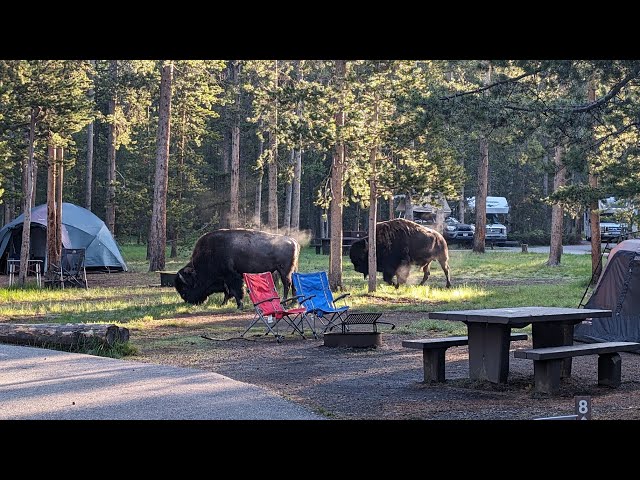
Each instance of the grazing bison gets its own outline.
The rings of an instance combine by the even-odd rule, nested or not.
[[[397,276],[396,288],[407,281],[411,265],[417,265],[422,268],[424,275],[420,285],[422,285],[427,281],[430,274],[430,264],[434,259],[438,260],[445,274],[447,289],[451,286],[448,258],[448,248],[444,237],[436,231],[405,219],[397,219],[377,223],[376,240],[377,271],[382,272],[384,281],[389,284],[393,284],[393,276]],[[350,248],[350,258],[356,271],[364,274],[365,279],[368,274],[368,236],[353,243]]]
[[[285,298],[287,296],[291,282],[291,274],[297,270],[300,246],[296,240],[287,236],[246,229],[220,229],[201,236],[196,243],[189,263],[177,272],[174,286],[184,301],[194,304],[202,304],[213,292],[224,292],[225,296],[223,304],[231,297],[235,298],[238,308],[242,308],[243,288],[243,273],[277,272],[282,280]]]

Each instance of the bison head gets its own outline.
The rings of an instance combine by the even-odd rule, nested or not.
[[[205,302],[208,296],[205,293],[203,288],[199,285],[197,273],[193,267],[188,265],[178,271],[174,283],[175,288],[184,301],[193,304],[201,304]]]
[[[354,266],[355,271],[363,274],[365,279],[367,278],[369,272],[368,267],[368,244],[366,238],[357,241],[352,244],[350,248],[349,254],[351,261]]]

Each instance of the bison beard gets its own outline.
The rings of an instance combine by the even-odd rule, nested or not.
[[[190,262],[178,271],[174,284],[177,291],[183,300],[189,303],[198,304],[204,303],[210,294],[217,292],[224,292],[224,305],[231,296],[235,298],[238,308],[242,308],[243,290],[243,273],[277,272],[282,280],[285,298],[288,294],[292,273],[297,270],[300,247],[296,240],[287,236],[246,229],[219,229],[204,235],[197,241]]]
[[[383,273],[383,280],[388,284],[393,284],[393,277],[397,276],[396,287],[407,282],[411,265],[418,265],[422,269],[424,274],[420,286],[427,281],[430,274],[430,265],[433,260],[438,260],[445,274],[447,288],[451,287],[450,274],[448,262],[448,248],[444,237],[438,232],[405,219],[397,219],[381,222],[376,225],[376,249],[377,271]],[[369,273],[368,266],[368,236],[355,242],[351,245],[349,255],[355,270],[360,273],[366,278]]]

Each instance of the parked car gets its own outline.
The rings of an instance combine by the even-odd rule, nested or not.
[[[475,226],[473,225],[461,223],[455,217],[448,217],[445,219],[444,234],[445,239],[450,243],[459,243],[472,242],[474,238]]]

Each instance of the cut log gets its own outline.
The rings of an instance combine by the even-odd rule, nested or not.
[[[0,342],[32,346],[43,346],[54,345],[76,347],[91,344],[105,344],[110,346],[117,342],[127,342],[129,338],[129,330],[123,327],[119,327],[113,324],[0,324]]]

